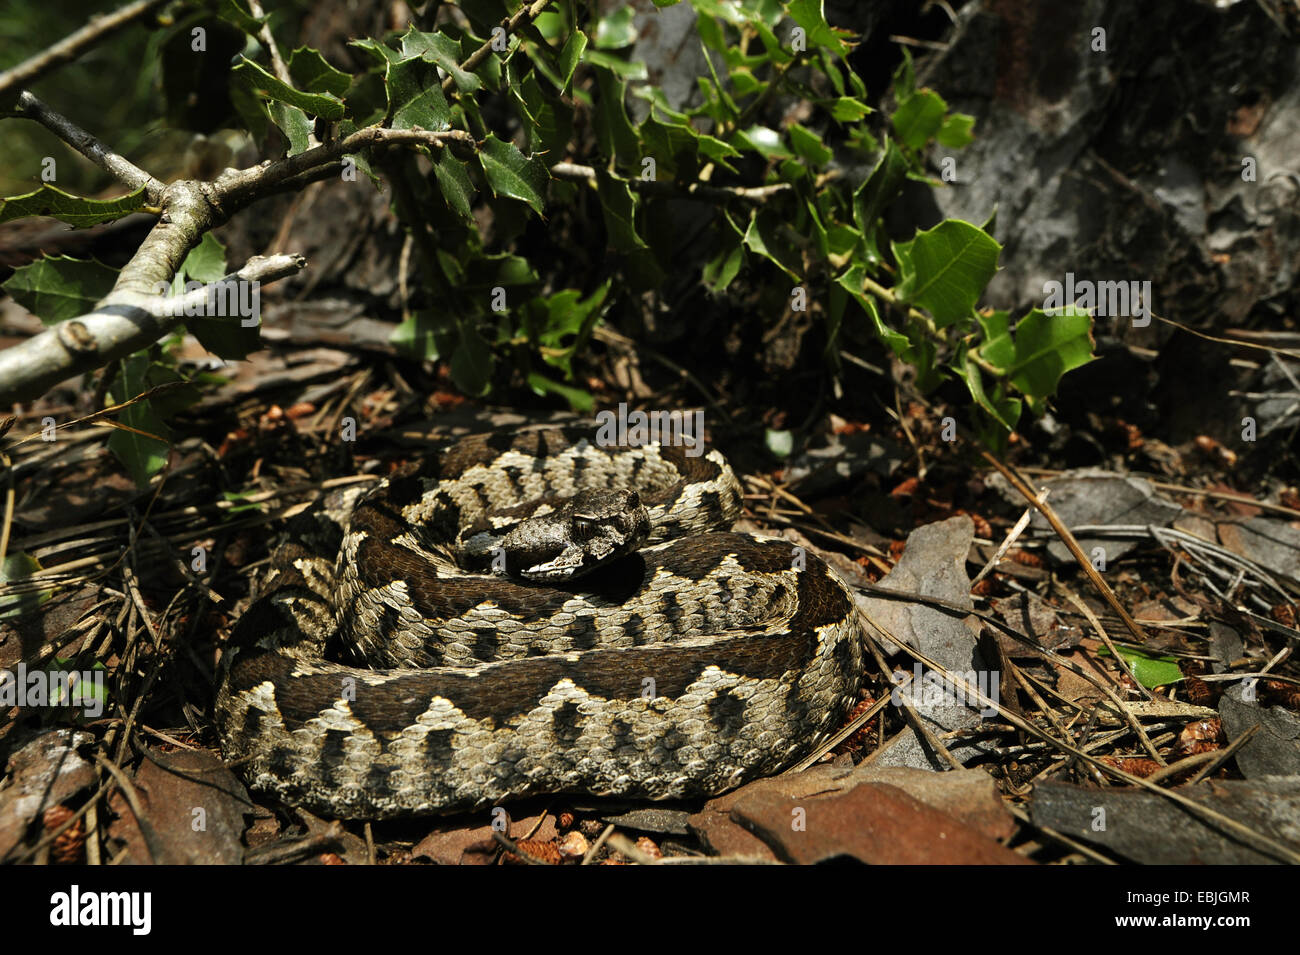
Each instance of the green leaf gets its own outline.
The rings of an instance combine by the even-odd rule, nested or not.
[[[56,256],[40,259],[15,269],[13,275],[1,285],[13,299],[48,325],[88,313],[108,294],[117,278],[118,271],[95,261]]]
[[[1174,684],[1184,679],[1177,657],[1166,655],[1151,655],[1139,649],[1121,646],[1116,649],[1129,665],[1135,679],[1143,686],[1149,689]],[[1109,648],[1098,648],[1098,655],[1104,657],[1110,656]]]
[[[170,434],[149,399],[135,403],[119,412],[115,418],[118,422],[134,430],[115,429],[106,445],[123,465],[138,487],[148,487],[151,478],[166,466],[169,445],[166,440]],[[143,352],[123,359],[120,371],[111,388],[111,398],[114,403],[123,402],[169,380],[180,380],[174,371],[152,363]]]
[[[451,110],[442,91],[436,68],[422,58],[413,57],[389,63],[387,67],[386,84],[389,105],[388,110],[392,128],[399,129],[421,128],[432,131],[442,131],[451,127]]]
[[[562,370],[567,377],[572,377],[571,360],[586,344],[592,329],[602,314],[601,309],[613,281],[609,279],[583,300],[578,289],[566,289],[548,296],[539,296],[526,302],[521,312],[529,337],[539,345],[542,357],[549,364]]]
[[[276,126],[285,134],[290,144],[287,154],[293,156],[303,152],[312,146],[310,137],[314,127],[313,121],[300,109],[279,101],[272,101],[267,104],[267,108]]]
[[[597,48],[604,50],[618,49],[632,45],[637,40],[637,32],[634,24],[635,10],[632,5],[622,5],[600,20],[597,27],[594,43]]]
[[[413,314],[397,326],[390,335],[389,342],[400,353],[417,360],[437,360],[453,350],[456,340],[456,334],[453,324],[444,316],[435,316],[431,310],[422,310]]]
[[[904,46],[902,50],[903,58],[893,76],[893,90],[896,101],[901,102],[915,92],[915,73],[910,51]]]
[[[766,209],[754,215],[743,238],[744,245],[755,253],[771,261],[797,281],[801,280],[801,259],[784,234],[785,222],[778,213]]]
[[[977,313],[977,319],[984,334],[984,340],[978,348],[979,356],[1005,376],[1013,366],[1015,359],[1015,346],[1009,331],[1009,312],[1004,310],[997,310],[986,313]]]
[[[902,101],[891,119],[896,135],[909,149],[918,150],[941,130],[947,110],[947,103],[936,93],[926,88],[912,94]]]
[[[617,251],[625,253],[648,247],[636,230],[635,219],[637,200],[626,182],[615,178],[602,169],[596,169],[597,188],[610,245]]]
[[[180,271],[187,277],[205,283],[213,282],[224,277],[226,273],[225,248],[212,232],[206,232],[198,244],[187,254]]]
[[[467,395],[476,397],[484,395],[489,389],[494,361],[489,344],[471,324],[462,321],[459,325],[460,337],[452,352],[449,369],[453,381],[459,389]]]
[[[1047,315],[1037,307],[1019,321],[1015,330],[1015,360],[1008,370],[1012,383],[1032,400],[1054,395],[1060,379],[1067,372],[1093,360],[1093,343],[1091,333],[1091,315],[1071,306],[1059,314]]]
[[[31,216],[49,216],[77,227],[85,227],[118,219],[145,208],[148,203],[142,187],[124,196],[107,200],[88,199],[72,195],[46,183],[32,193],[0,199],[0,223]]]
[[[628,82],[636,82],[647,81],[649,77],[647,66],[643,60],[627,60],[615,55],[600,51],[590,46],[583,52],[582,61],[592,66],[608,70]]]
[[[587,47],[588,41],[586,35],[580,30],[574,30],[568,37],[560,54],[559,61],[560,76],[562,80],[562,91],[567,94],[570,90],[573,75]]]
[[[546,185],[549,180],[549,171],[545,163],[538,156],[526,157],[511,143],[503,142],[490,133],[478,155],[486,178],[495,195],[513,198],[525,202],[538,213],[542,213]]]
[[[407,33],[401,37],[403,58],[418,56],[431,63],[435,64],[451,75],[459,92],[472,92],[482,88],[482,82],[478,76],[461,68],[460,64],[462,57],[461,45],[459,41],[443,33],[422,33],[409,26]]]
[[[585,414],[590,412],[594,407],[594,397],[584,389],[564,384],[551,379],[537,371],[530,371],[526,377],[527,383],[537,395],[555,394],[565,399],[569,404],[571,410],[575,412]]]
[[[785,145],[779,133],[768,127],[755,125],[742,132],[738,132],[732,137],[744,149],[750,149],[760,154],[766,159],[777,159],[790,158],[793,154]]]
[[[8,619],[18,617],[35,609],[52,597],[53,588],[0,596],[0,619]],[[6,555],[0,563],[0,584],[9,584],[28,578],[42,569],[38,561],[22,551]]]
[[[855,123],[873,112],[871,108],[857,99],[848,97],[838,97],[832,106],[831,111],[833,118],[839,123]]]
[[[443,149],[434,167],[434,171],[442,193],[451,208],[467,220],[472,219],[471,204],[476,192],[463,162],[452,155],[449,150]]]
[[[962,220],[948,219],[930,230],[918,233],[912,241],[891,245],[899,267],[900,280],[895,290],[899,299],[926,308],[933,316],[938,327],[943,328],[968,318],[985,287],[996,271],[1001,247],[997,242],[977,227]]]
[[[572,135],[573,125],[573,108],[559,96],[544,89],[531,72],[521,80],[510,84],[510,92],[517,100],[527,119],[526,129],[530,151],[558,156],[562,155]]]
[[[972,115],[957,113],[946,117],[935,138],[941,145],[951,148],[961,148],[973,141],[974,137],[972,131],[975,119]]]
[[[833,152],[824,145],[821,139],[816,134],[795,122],[789,128],[789,134],[792,146],[796,154],[815,166],[823,166],[833,158]]]
[[[310,92],[328,93],[341,99],[349,90],[352,80],[350,75],[330,65],[316,49],[300,46],[291,53],[288,65],[291,76],[301,88]]]
[[[311,93],[298,90],[284,83],[252,60],[242,57],[231,71],[232,77],[266,98],[298,108],[308,115],[321,117],[330,120],[340,119],[344,114],[343,101],[331,93]]]
[[[460,0],[457,5],[468,17],[476,33],[482,36],[486,36],[490,34],[492,27],[498,25],[513,12],[504,0]]]
[[[826,21],[823,8],[823,0],[793,0],[786,10],[791,19],[805,30],[809,51],[816,47],[824,47],[840,57],[846,56],[850,50],[840,37],[842,31],[834,30]]]
[[[911,345],[907,336],[886,325],[881,318],[875,299],[863,291],[864,268],[861,263],[856,263],[836,279],[837,284],[846,290],[865,312],[871,322],[877,337],[902,359],[909,360]]]
[[[491,255],[481,255],[470,259],[466,266],[467,274],[465,284],[466,289],[489,289],[497,286],[508,287],[516,287],[536,284],[540,280],[526,258],[506,253]]]
[[[784,47],[773,31],[772,27],[764,23],[757,22],[752,25],[756,30],[764,47],[767,57],[774,66],[786,65],[795,59],[790,50]],[[725,54],[727,48],[725,41],[719,38],[719,46]]]
[[[370,55],[377,65],[386,67],[390,63],[396,62],[402,59],[402,55],[394,49],[371,38],[365,38],[349,40],[348,45],[358,48]]]
[[[260,336],[260,305],[252,300],[249,286],[234,280],[211,289],[206,303],[185,318],[186,326],[207,350],[226,360],[243,360],[251,353],[263,348]]]
[[[225,501],[230,502],[232,506],[223,510],[224,518],[229,519],[241,514],[256,513],[261,513],[263,509],[262,502],[248,499],[252,496],[246,492],[239,492],[225,491],[222,496]]]
[[[642,123],[639,129],[645,156],[654,158],[656,165],[656,177],[661,180],[670,180],[685,170],[694,170],[697,162],[698,146],[698,135],[687,127],[664,123],[656,119],[653,111]]]
[[[625,82],[608,69],[603,67],[593,67],[597,79],[598,99],[595,121],[598,143],[603,155],[614,158],[628,166],[636,164],[639,160],[639,149],[636,133],[628,118],[624,102]]]
[[[789,457],[794,451],[794,437],[792,432],[788,430],[778,430],[767,428],[764,434],[764,442],[769,452],[775,457],[783,460]]]
[[[978,405],[983,408],[1009,432],[1015,429],[1021,414],[1022,402],[1018,399],[1002,395],[1000,386],[992,397],[985,391],[981,368],[976,364],[973,354],[964,348],[952,369],[966,384],[969,392]]]
[[[701,281],[715,294],[719,294],[726,290],[738,273],[744,262],[744,251],[739,236],[729,229],[723,229],[723,245],[714,257],[702,269]]]
[[[218,16],[246,33],[255,36],[260,32],[261,27],[266,20],[266,16],[254,17],[242,0],[220,0],[216,8]]]
[[[898,196],[906,180],[908,161],[895,142],[891,139],[886,141],[885,150],[873,172],[855,191],[853,197],[853,217],[855,224],[867,241],[867,258],[874,263],[880,259],[875,237],[881,216],[890,203]]]

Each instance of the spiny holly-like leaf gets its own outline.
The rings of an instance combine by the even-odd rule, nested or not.
[[[790,126],[788,131],[792,147],[797,155],[816,166],[822,166],[829,162],[833,156],[832,151],[826,147],[818,135],[795,122]]]
[[[609,279],[584,299],[578,289],[566,289],[548,296],[538,296],[526,302],[523,311],[524,321],[531,338],[539,344],[542,357],[546,362],[563,371],[568,378],[572,377],[571,361],[574,355],[585,345],[593,327],[602,314],[601,309],[613,280]]]
[[[970,351],[963,349],[952,369],[965,383],[973,399],[1008,431],[1014,430],[1022,412],[1022,402],[1018,399],[1002,395],[1000,385],[993,395],[987,393],[981,370]]]
[[[244,283],[233,282],[223,287],[207,301],[216,308],[206,306],[185,319],[186,327],[208,351],[225,360],[244,360],[250,354],[262,348],[260,322],[255,314],[252,287]],[[191,251],[182,265],[176,284],[182,279],[212,284],[226,276],[224,248],[212,233],[206,233],[199,245]]]
[[[351,85],[351,76],[329,64],[317,50],[309,47],[299,47],[292,52],[288,65],[290,73],[296,83],[305,91],[328,93],[336,97],[343,97]]]
[[[549,179],[549,172],[544,162],[537,156],[525,157],[512,143],[503,142],[490,133],[478,155],[488,182],[494,194],[524,201],[538,213],[542,212],[546,185]]]
[[[544,89],[537,79],[534,71],[519,79],[513,75],[515,67],[513,61],[510,66],[511,80],[509,84],[509,93],[515,100],[524,117],[530,151],[555,155],[562,155],[572,135],[573,123],[573,108],[559,96]]]
[[[856,122],[873,112],[872,108],[857,99],[849,97],[840,97],[832,104],[831,112],[834,119],[841,123],[851,123]]]
[[[116,421],[127,427],[114,430],[107,443],[109,450],[116,456],[139,487],[147,487],[152,476],[162,470],[167,461],[169,432],[149,400],[142,400],[116,414]],[[132,398],[167,380],[180,380],[175,372],[158,365],[153,365],[143,352],[123,359],[120,372],[111,389],[111,398],[116,404]]]
[[[219,17],[251,35],[257,35],[267,17],[255,17],[247,8],[246,4],[240,0],[220,0],[216,8]]]
[[[973,141],[974,137],[972,133],[975,118],[967,114],[955,113],[946,117],[940,129],[936,134],[936,139],[941,145],[951,148],[961,148]]]
[[[648,247],[637,231],[635,221],[637,201],[626,181],[616,179],[603,170],[597,170],[598,193],[610,245],[619,252],[629,252]]]
[[[471,203],[475,194],[474,188],[463,162],[451,155],[449,150],[443,149],[434,167],[434,171],[443,195],[452,209],[466,219],[471,218]]]
[[[950,219],[904,243],[894,243],[892,247],[899,266],[900,280],[895,292],[901,301],[918,305],[929,310],[939,328],[947,327],[969,317],[976,302],[996,270],[1001,247],[994,239],[975,226],[962,220]]]
[[[1009,326],[1010,312],[1003,310],[996,310],[990,312],[977,314],[977,319],[984,334],[984,340],[979,347],[979,356],[1005,376],[1015,362],[1015,345],[1011,337]]]
[[[637,32],[634,25],[635,9],[630,5],[621,5],[598,22],[594,45],[600,50],[618,49],[632,45],[637,40]]]
[[[598,141],[602,153],[606,156],[615,157],[621,162],[630,165],[640,159],[637,137],[628,117],[624,102],[625,82],[610,69],[603,67],[593,67],[597,81],[599,99],[594,117]]]
[[[793,21],[805,30],[807,37],[807,46],[810,51],[818,47],[826,48],[839,57],[848,55],[849,49],[840,37],[840,32],[832,28],[826,21],[823,6],[823,0],[792,0],[787,9],[787,13]]]
[[[48,325],[91,312],[95,304],[108,294],[117,278],[119,272],[94,260],[80,260],[68,257],[47,257],[17,268],[14,273],[2,286],[14,300]]]
[[[450,108],[442,91],[436,67],[419,56],[388,63],[386,78],[391,124],[394,129],[409,129],[417,127],[432,131],[441,131],[450,128],[451,115]]]
[[[412,27],[401,37],[403,57],[417,56],[437,65],[452,76],[457,89],[461,92],[472,92],[481,88],[482,82],[478,76],[461,68],[459,64],[463,57],[459,41],[442,33],[431,33],[419,32]]]
[[[348,41],[348,45],[358,48],[370,55],[377,64],[385,67],[390,63],[399,61],[403,58],[400,52],[371,38],[367,37]]]
[[[798,254],[788,241],[783,232],[784,222],[780,215],[769,210],[764,210],[754,215],[743,238],[744,245],[755,253],[770,260],[798,282],[800,278],[801,262]]]
[[[837,284],[844,288],[866,313],[878,337],[898,356],[907,359],[911,346],[907,336],[886,325],[881,318],[874,298],[863,291],[864,268],[860,263],[856,263],[836,279]]]
[[[206,232],[200,242],[188,254],[181,267],[181,272],[189,278],[206,283],[215,281],[225,276],[226,270],[225,248],[212,232]]]
[[[581,30],[574,30],[568,37],[560,54],[559,61],[560,77],[563,83],[562,91],[567,94],[570,90],[573,75],[586,49],[588,42],[587,38]]]
[[[885,149],[875,169],[853,194],[853,218],[855,224],[864,237],[867,258],[874,263],[881,258],[876,241],[876,232],[879,226],[879,220],[887,206],[898,196],[905,182],[909,165],[906,157],[891,138],[885,142]]]
[[[1036,308],[1019,321],[1014,332],[1015,360],[1007,370],[1012,383],[1032,400],[1054,395],[1061,377],[1067,372],[1089,362],[1094,358],[1090,315],[1071,306],[1059,314],[1049,315]]]
[[[46,183],[34,192],[0,200],[0,223],[30,216],[49,216],[74,226],[85,227],[114,220],[140,210],[147,205],[143,187],[118,198],[106,200],[89,199],[72,195]]]
[[[241,58],[231,72],[233,77],[269,99],[295,107],[312,116],[317,116],[330,120],[340,119],[344,112],[343,102],[336,96],[330,93],[311,93],[298,90],[284,83],[252,60]]]
[[[715,255],[702,269],[701,280],[715,295],[725,291],[736,276],[744,263],[744,251],[740,235],[731,228],[723,227],[718,230],[721,239],[719,251]]]
[[[301,109],[280,101],[272,100],[266,104],[270,115],[278,128],[285,134],[289,141],[288,156],[295,156],[311,147],[310,137],[315,124]]]
[[[936,93],[927,89],[921,89],[900,102],[891,122],[899,139],[912,150],[919,149],[940,132],[947,110],[947,103]]]

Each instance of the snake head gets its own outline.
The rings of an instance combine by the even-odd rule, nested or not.
[[[638,549],[648,538],[650,530],[649,515],[636,492],[628,490],[584,489],[548,513],[527,519],[513,528],[501,542],[506,558],[507,570],[511,575],[542,582],[558,582],[580,577]]]

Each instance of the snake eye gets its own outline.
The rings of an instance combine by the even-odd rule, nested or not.
[[[593,520],[579,517],[572,521],[571,529],[572,537],[578,541],[584,541],[589,540],[595,535],[597,527],[597,522]]]

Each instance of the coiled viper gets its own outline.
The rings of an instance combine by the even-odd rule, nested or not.
[[[862,672],[862,639],[849,591],[821,560],[782,540],[722,532],[740,512],[740,484],[716,450],[694,457],[675,447],[600,447],[591,431],[552,429],[480,435],[459,442],[360,496],[349,514],[322,507],[295,518],[274,557],[266,591],[240,619],[222,660],[215,711],[224,751],[255,788],[323,815],[359,819],[476,809],[535,794],[578,793],[652,799],[716,794],[789,765],[834,730],[854,699]],[[611,552],[605,563],[583,576],[565,576],[594,552]],[[544,518],[541,526],[518,524],[525,515]],[[648,534],[647,547],[617,556],[634,545]]]

